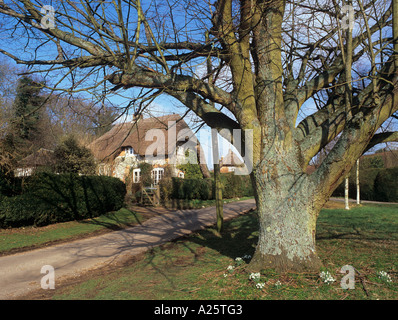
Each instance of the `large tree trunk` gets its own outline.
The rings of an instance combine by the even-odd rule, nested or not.
[[[317,192],[316,188],[305,173],[290,159],[282,157],[276,160],[269,171],[265,171],[267,161],[263,161],[262,166],[253,173],[253,178],[257,193],[256,198],[259,222],[259,237],[256,250],[248,269],[254,271],[270,268],[279,271],[318,271],[322,264],[316,253],[315,239],[317,218],[323,203],[327,200],[327,196]]]
[[[274,1],[271,6],[266,2],[259,4],[259,20],[253,32],[254,37],[253,44],[255,51],[254,55],[256,82],[254,86],[256,117],[259,121],[259,130],[254,130],[254,170],[252,176],[256,191],[256,198],[259,220],[259,239],[255,254],[249,266],[249,270],[258,271],[262,269],[272,268],[278,271],[318,271],[321,266],[321,262],[316,254],[315,241],[316,220],[320,210],[320,203],[324,200],[319,198],[316,188],[303,170],[304,162],[301,156],[300,146],[293,142],[292,135],[294,128],[291,122],[291,117],[286,113],[284,92],[282,83],[283,75],[283,68],[280,48],[282,44],[281,29],[284,13],[285,1]],[[249,100],[242,96],[241,103],[248,106]],[[260,150],[256,152],[255,146],[260,146]]]

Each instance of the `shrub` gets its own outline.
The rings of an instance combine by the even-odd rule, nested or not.
[[[213,190],[212,189],[213,183],[213,179],[183,179],[174,177],[172,180],[172,191],[171,196],[175,199],[189,199],[187,200],[196,199],[207,200],[212,199]]]
[[[214,191],[214,180],[213,180],[209,178],[205,179],[201,179],[202,183],[200,184],[198,189],[199,199],[204,200],[210,200],[214,198],[213,193],[214,195],[213,189]]]
[[[87,148],[79,144],[76,137],[71,135],[65,137],[59,145],[55,148],[54,153],[55,167],[55,171],[61,173],[72,173],[91,174],[95,173],[96,164],[92,152]]]
[[[153,167],[151,164],[145,162],[141,162],[142,163],[139,163],[138,167],[141,171],[140,174],[140,183],[142,187],[150,187],[153,182],[151,174]]]
[[[8,172],[5,170],[0,166],[0,197],[3,196],[12,196],[20,194],[22,193],[23,178],[17,177],[15,177],[12,173]]]
[[[116,178],[104,176],[80,176],[76,174],[60,174],[40,173],[30,178],[27,184],[22,195],[11,197],[6,197],[0,205],[0,226],[4,228],[7,227],[17,227],[31,225],[35,225],[40,226],[54,223],[95,217],[110,211],[114,211],[120,209],[123,205],[126,192],[126,188],[123,182]]]
[[[227,199],[237,197],[241,197],[243,193],[241,181],[241,176],[236,175],[233,173],[228,173],[226,174],[222,174],[220,177],[223,188],[223,198]]]
[[[398,182],[397,178],[398,174],[398,167],[395,168],[383,169],[379,171],[374,182],[374,190],[375,200],[379,201],[390,202],[398,202]]]
[[[189,162],[178,166],[178,170],[179,169],[183,171],[185,175],[184,176],[185,179],[202,179],[203,177],[203,175],[199,164],[194,164]]]
[[[187,199],[189,200],[194,199],[209,200],[215,198],[215,184],[213,179],[190,179],[172,178],[172,188],[171,197],[174,199]],[[254,195],[252,184],[249,176],[238,176],[231,173],[221,175],[221,180],[223,187],[223,198],[227,199],[239,197],[246,197]]]
[[[30,197],[23,195],[20,195],[12,197],[4,197],[1,202],[0,207],[0,228],[15,227],[33,225],[35,222],[35,214],[38,210],[36,203],[32,202]]]
[[[183,188],[184,179],[180,178],[173,177],[172,180],[172,189],[171,198],[176,199],[185,199],[184,195]]]
[[[250,178],[250,176],[246,175],[236,175],[233,172],[221,174],[221,180],[223,187],[223,198],[227,199],[239,197],[246,197],[254,195],[253,187]]]
[[[166,165],[164,168],[164,172],[163,177],[159,182],[160,193],[161,201],[164,203],[169,200],[171,199],[172,194],[173,190],[172,171],[170,165]]]
[[[374,195],[374,182],[377,175],[381,169],[367,169],[365,170],[360,170],[359,174],[360,190],[360,198],[363,200],[375,200]],[[356,198],[356,174],[354,169],[349,176],[349,196],[352,198]],[[343,183],[339,185],[333,193],[333,196],[344,197],[345,193],[345,183],[343,180]]]
[[[197,195],[198,187],[200,183],[200,180],[196,179],[184,179],[184,182],[182,187],[185,200],[186,199],[195,199],[199,198]]]
[[[360,195],[361,199],[366,200],[375,200],[374,184],[376,176],[377,176],[380,170],[381,169],[367,169],[369,170],[364,170],[359,173]],[[350,190],[349,193],[352,198],[356,198],[356,177],[353,176],[350,180],[350,184],[349,186]]]

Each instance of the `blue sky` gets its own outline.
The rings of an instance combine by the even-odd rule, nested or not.
[[[22,27],[21,31],[14,32],[12,38],[7,38],[5,34],[0,35],[0,48],[4,49],[8,49],[13,53],[17,53],[19,57],[29,60],[34,58],[33,49],[38,44],[32,40],[29,47],[24,46],[24,30]],[[183,115],[187,109],[179,106],[182,105],[170,96],[163,95],[156,98],[151,105],[150,109],[154,115],[159,115],[175,113]],[[176,24],[175,28],[181,30],[186,25],[193,29],[197,28],[190,34],[194,37],[199,37],[203,40],[203,30],[200,29],[200,26],[196,26],[194,19],[187,24],[184,8],[176,7],[172,9]],[[206,155],[207,162],[211,168],[212,159],[211,148],[210,129],[206,126],[199,132],[198,136]],[[127,104],[131,100],[134,90],[128,90],[124,92],[120,90],[121,94],[125,97],[117,96],[110,97],[110,101],[115,105],[122,107]],[[54,44],[46,45],[37,51],[40,59],[55,59],[57,54]],[[299,115],[298,122],[304,117],[316,111],[313,101],[309,100],[304,105]],[[225,156],[231,146],[224,142],[224,139],[220,138],[220,156]],[[51,74],[46,78],[53,83],[57,81],[61,75]],[[158,9],[160,13],[167,13],[167,7]],[[49,4],[54,4],[56,11],[57,9],[58,1],[50,1]],[[185,41],[183,32],[178,37]],[[186,119],[189,125],[194,126],[187,117]],[[148,9],[153,10],[151,7],[144,7],[144,11]],[[62,83],[68,87],[67,80]],[[145,35],[142,30],[142,36],[145,40]],[[200,74],[200,70],[196,69],[195,72]],[[147,4],[152,2],[142,2]],[[168,26],[172,31],[172,26]],[[86,81],[91,81],[94,79],[89,79]],[[130,109],[130,114],[134,111]],[[126,10],[123,14],[127,14]],[[129,120],[128,116],[127,119],[120,120]],[[96,3],[94,0],[92,3]]]

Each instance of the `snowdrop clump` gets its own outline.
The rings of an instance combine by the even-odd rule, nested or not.
[[[227,268],[227,269],[228,273],[226,273],[223,274],[223,276],[224,278],[228,276],[228,274],[229,272],[231,275],[234,271],[235,267],[233,265],[229,265]]]
[[[319,276],[320,276],[320,277],[324,283],[329,284],[335,282],[335,280],[332,276],[328,271],[322,271]]]
[[[263,289],[265,285],[265,283],[259,282],[256,284],[256,288],[259,289]]]
[[[235,258],[235,265],[238,266],[239,266],[245,263],[244,260],[252,258],[251,257],[251,255],[244,255],[243,257],[239,257]],[[234,265],[230,265],[227,267],[227,271],[230,273],[233,273],[235,269],[235,267]],[[229,274],[225,273],[224,272],[223,277],[227,277],[228,275]]]
[[[233,273],[235,267],[231,265],[230,264],[227,268],[227,270],[231,273]]]
[[[253,281],[258,283],[260,279],[260,274],[259,272],[257,273],[251,273],[249,277],[250,280],[254,280]]]
[[[235,259],[235,262],[238,266],[243,264],[244,262],[242,258],[238,257]]]
[[[265,285],[265,283],[264,282],[260,282],[260,278],[261,276],[259,272],[255,273],[251,273],[249,276],[249,280],[251,280],[255,282],[257,284],[255,285],[257,289],[263,289]]]
[[[243,264],[244,262],[244,260],[249,260],[251,259],[251,255],[243,255],[245,256],[235,258],[235,262],[238,266]]]
[[[387,272],[383,271],[378,271],[377,274],[379,278],[380,279],[388,283],[391,283],[392,281],[391,277]]]
[[[223,274],[223,278],[228,277],[228,273],[232,274],[235,270],[235,266],[238,267],[246,262],[243,260],[250,260],[252,256],[250,255],[243,255],[245,256],[235,258],[235,265],[230,265],[226,268],[228,272]],[[255,273],[251,273],[248,280],[252,280],[254,282],[257,289],[262,289],[264,288],[266,283],[262,282],[260,282],[260,278],[261,276],[259,272]]]

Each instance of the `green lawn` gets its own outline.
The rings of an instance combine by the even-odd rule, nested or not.
[[[270,270],[264,270],[260,277],[261,288],[256,288],[256,282],[250,279],[245,267],[249,260],[246,256],[253,254],[257,239],[257,221],[255,211],[225,223],[225,233],[221,239],[212,227],[151,250],[137,261],[132,261],[114,270],[97,271],[72,284],[66,281],[58,286],[55,291],[49,290],[32,298],[73,299],[229,299],[398,299],[398,205],[364,205],[347,211],[339,208],[331,209],[323,209],[318,220],[317,243],[317,250],[324,264],[324,271],[329,272],[335,281],[329,284],[324,283],[318,274],[278,274]],[[339,272],[343,265],[351,265],[357,270],[355,290],[344,290],[339,286],[343,275]],[[388,282],[387,278],[377,276],[380,271],[387,272],[393,282]],[[243,261],[235,261],[238,256]]]
[[[190,199],[192,200],[180,199],[175,199],[168,201],[164,206],[170,209],[182,209],[180,210],[189,209],[193,209],[207,207],[216,205],[216,200],[214,199],[210,200]],[[227,199],[223,199],[223,203],[226,204],[231,202],[240,201],[246,200],[255,198],[252,196],[250,197],[233,198]]]

